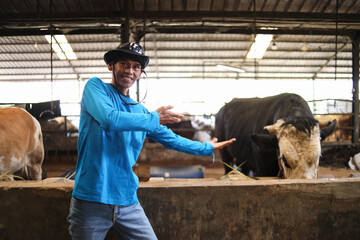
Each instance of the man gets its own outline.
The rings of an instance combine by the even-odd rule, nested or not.
[[[98,78],[89,79],[84,89],[81,106],[80,122],[78,144],[78,155],[75,182],[68,220],[70,224],[69,231],[73,239],[104,239],[108,230],[112,227],[119,236],[126,239],[157,239],[155,234],[139,202],[136,194],[139,182],[132,169],[139,155],[146,137],[153,139],[168,148],[187,153],[198,155],[211,156],[214,150],[222,148],[232,143],[235,139],[218,143],[216,139],[209,143],[202,143],[186,139],[175,134],[162,124],[179,122],[183,115],[168,111],[173,107],[169,106],[162,107],[150,113],[143,105],[136,102],[129,97],[129,89],[141,75],[149,61],[149,57],[144,55],[142,47],[136,43],[125,43],[112,50],[105,53],[104,58],[108,68],[112,73],[112,81],[108,85]]]

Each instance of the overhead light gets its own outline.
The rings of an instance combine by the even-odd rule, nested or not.
[[[78,58],[77,57],[68,41],[65,36],[66,35],[55,35],[52,37],[49,35],[45,35],[45,37],[49,43],[50,45],[52,42],[52,48],[55,52],[61,61],[62,60],[75,60]]]
[[[305,52],[305,51],[309,50],[308,49],[305,42],[304,42],[301,48],[300,49]]]
[[[260,27],[261,30],[278,30],[278,28],[276,27]]]
[[[63,52],[56,52],[56,53],[60,60],[66,60],[67,58]]]
[[[67,59],[72,60],[76,60],[77,58],[76,54],[73,52],[65,52],[65,55]]]
[[[61,48],[65,53],[68,52],[73,52],[73,50],[69,43],[61,43],[59,44]]]
[[[67,39],[66,39],[65,35],[55,35],[55,38],[58,43],[68,43]]]
[[[109,22],[108,27],[121,27],[121,24],[117,23],[110,23]]]
[[[239,72],[243,73],[246,71],[243,69],[231,66],[224,65],[220,64],[218,64],[217,67],[227,70]]]
[[[55,43],[52,44],[52,48],[56,53],[60,53],[63,52],[59,45]]]
[[[251,59],[261,59],[264,55],[273,37],[273,35],[269,34],[258,34],[255,39],[255,40],[250,48],[246,58]]]
[[[278,48],[278,47],[275,41],[274,40],[271,46],[272,51],[273,50],[277,50]]]

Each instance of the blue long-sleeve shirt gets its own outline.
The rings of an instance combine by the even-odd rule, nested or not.
[[[211,156],[214,147],[209,143],[202,143],[184,138],[175,134],[168,128],[160,124],[159,115],[156,111],[150,113],[142,104],[128,105],[121,100],[117,91],[110,85],[97,78],[91,78],[85,86],[81,103],[81,108],[78,145],[78,158],[76,168],[75,186],[73,192],[73,197],[84,200],[116,205],[130,205],[138,203],[137,192],[139,181],[132,168],[136,162],[141,150],[146,136],[160,143],[167,148],[195,155]],[[123,100],[129,103],[136,103],[132,99],[122,96]]]

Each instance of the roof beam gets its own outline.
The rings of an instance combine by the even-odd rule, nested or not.
[[[163,26],[155,27],[147,28],[148,33],[213,33],[236,34],[246,34],[250,35],[254,33],[254,29],[250,28],[232,27],[222,27],[202,26],[172,27],[174,26],[169,27]],[[258,28],[255,32],[258,34],[268,34],[287,35],[285,34],[292,35],[336,35],[334,34],[350,36],[355,30],[340,29],[336,31],[335,29],[314,29],[304,28],[300,29],[288,28],[273,30],[266,30]]]
[[[315,61],[320,60],[328,60],[328,58],[322,57],[276,57],[266,58],[266,56],[261,60],[290,60],[288,61],[297,60],[304,60],[302,61],[311,60]],[[236,59],[237,58],[231,57],[217,57],[209,56],[205,58],[208,61],[232,61]],[[186,57],[176,57],[176,59],[185,60],[191,59],[194,60],[204,60],[204,57],[190,57],[192,58]],[[34,59],[30,61],[33,62],[48,62],[51,60],[47,59]],[[82,58],[81,61],[95,60],[99,60],[99,58],[93,58],[95,57],[91,58]],[[351,61],[351,58],[339,58],[338,56],[337,60],[340,61]],[[18,60],[14,59],[10,61],[13,62],[29,62],[25,60]],[[170,59],[174,59],[174,57],[161,57],[162,60]],[[9,60],[0,60],[0,64],[2,62],[9,62]],[[53,60],[56,61],[63,61],[61,60]]]
[[[181,68],[192,67],[198,67],[200,68],[204,66],[204,64],[167,64],[149,63],[149,67],[153,66],[155,68],[159,66],[162,67],[177,67]],[[306,64],[302,65],[298,64],[299,65],[288,64],[290,65],[282,65],[282,67],[301,68],[311,68],[309,67],[318,68],[323,67],[323,65]],[[97,65],[85,66],[73,65],[73,67],[78,69],[87,68],[104,68],[104,64],[95,64]],[[278,65],[262,64],[260,64],[260,67],[266,67],[270,68],[271,67],[278,68]],[[7,70],[15,70],[19,69],[19,67],[0,67],[0,69]],[[42,66],[40,67],[36,67],[36,70],[45,70],[50,68],[47,66]],[[55,66],[52,68],[57,69],[65,69],[69,67],[65,66]],[[344,65],[339,65],[338,63],[337,67],[340,68],[349,68],[352,66]],[[206,67],[212,67],[217,65],[218,64],[214,62],[213,64],[205,64]],[[33,67],[23,66],[20,68],[24,69],[29,69],[34,70],[35,68]],[[251,64],[246,64],[242,66],[249,67],[253,66],[252,62]],[[328,63],[327,67],[332,68],[336,67],[333,65],[329,65]],[[233,61],[229,61],[229,63],[234,63]],[[349,72],[345,72],[343,73],[347,73]],[[220,62],[222,61],[217,61]]]
[[[190,33],[212,33],[235,34],[246,34],[250,35],[254,33],[254,29],[250,27],[234,27],[226,26],[228,27],[216,26],[178,26],[177,27],[171,26],[153,26],[146,28],[146,33],[168,33],[166,34],[175,33],[173,34],[179,33],[183,34]],[[265,30],[260,28],[255,30],[257,34],[266,34],[289,35],[337,35],[349,36],[353,34],[355,30],[344,29],[340,29],[336,31],[336,29],[318,29],[304,28],[298,29],[290,28],[286,28],[274,30]],[[74,30],[67,29],[65,33],[60,30],[54,30],[51,32],[55,35],[56,34],[66,34],[70,35],[74,34],[119,34],[119,28],[88,28],[78,29],[74,28]],[[0,36],[27,36],[46,35],[50,34],[50,30],[35,29],[23,28],[18,28],[14,29],[0,29]],[[141,30],[143,30],[143,26],[137,27]]]
[[[242,52],[246,52],[249,50],[246,48],[205,48],[197,49],[186,47],[182,47],[181,49],[169,48],[160,48],[156,47],[156,41],[157,41],[154,37],[153,44],[154,42],[154,46],[153,48],[149,47],[147,47],[146,51],[151,51],[158,52],[156,51],[170,52],[172,52],[170,51],[182,53],[180,52],[206,52],[211,51],[216,53],[217,52],[231,52],[235,51]],[[50,52],[45,50],[43,51],[0,51],[0,55],[5,54],[14,54],[12,55],[19,54],[23,55],[26,54],[46,54]],[[293,49],[273,50],[272,52],[281,52],[288,53],[286,52],[294,53],[298,52],[299,53],[305,53],[299,48],[294,48]],[[98,49],[100,50],[77,50],[76,53],[103,53],[106,51],[102,49]],[[331,50],[320,50],[322,51],[314,50],[306,50],[306,53],[332,53],[335,51]],[[341,49],[341,51],[346,47],[347,43],[344,43],[344,45]],[[342,51],[345,52],[351,53],[351,49],[346,51]]]
[[[48,12],[39,13],[17,14],[2,14],[0,17],[0,24],[3,25],[14,23],[48,23],[51,18],[54,22],[58,23],[62,22],[65,23],[77,21],[80,22],[87,22],[92,20],[108,22],[115,19],[115,20],[124,19],[128,13],[131,18],[139,20],[143,19],[144,11],[103,11],[99,12],[53,12],[52,15]],[[173,20],[196,21],[201,21],[207,19],[217,19],[231,18],[232,20],[249,19],[253,19],[254,11],[147,11],[147,20]],[[295,21],[296,22],[301,21],[310,22],[308,21],[335,22],[337,15],[339,23],[349,23],[360,22],[360,14],[328,13],[296,12],[279,12],[266,11],[262,12],[256,12],[256,16],[257,20]]]
[[[118,43],[118,40],[110,39],[98,39],[95,41],[93,40],[83,39],[81,40],[73,40],[72,39],[71,44],[89,44],[93,43],[94,44],[98,44],[98,42],[105,43],[114,43],[114,44]],[[225,42],[242,43],[247,43],[250,41],[246,39],[212,39],[205,42],[209,43]],[[23,45],[29,45],[33,46],[34,45],[34,41],[24,40],[24,42],[5,42],[1,43],[1,46],[6,46],[6,45],[10,46]],[[276,40],[276,43],[304,43],[304,41],[300,39],[283,39],[279,40]],[[319,40],[315,40],[306,41],[309,43],[316,44],[334,44],[336,43],[332,40]],[[165,39],[159,38],[157,35],[157,42],[160,43],[167,43],[176,42],[179,40],[175,39],[171,39],[163,38]],[[185,42],[202,43],[205,41],[203,40],[182,39],[181,42]],[[49,45],[49,43],[45,41],[39,42],[38,40],[37,45],[39,46],[43,45],[45,46]],[[343,43],[349,41],[338,41],[338,43]],[[85,51],[85,50],[81,52],[93,52],[93,50]],[[165,48],[168,49],[172,49],[170,48]],[[173,50],[177,50],[179,49],[175,49]]]

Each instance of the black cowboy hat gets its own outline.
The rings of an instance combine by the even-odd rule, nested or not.
[[[136,61],[140,63],[143,70],[147,65],[148,65],[150,56],[145,56],[144,53],[143,49],[140,44],[133,42],[126,42],[128,43],[123,43],[121,44],[116,48],[105,53],[104,56],[104,60],[106,64],[109,64],[110,62],[119,58],[127,58]]]

